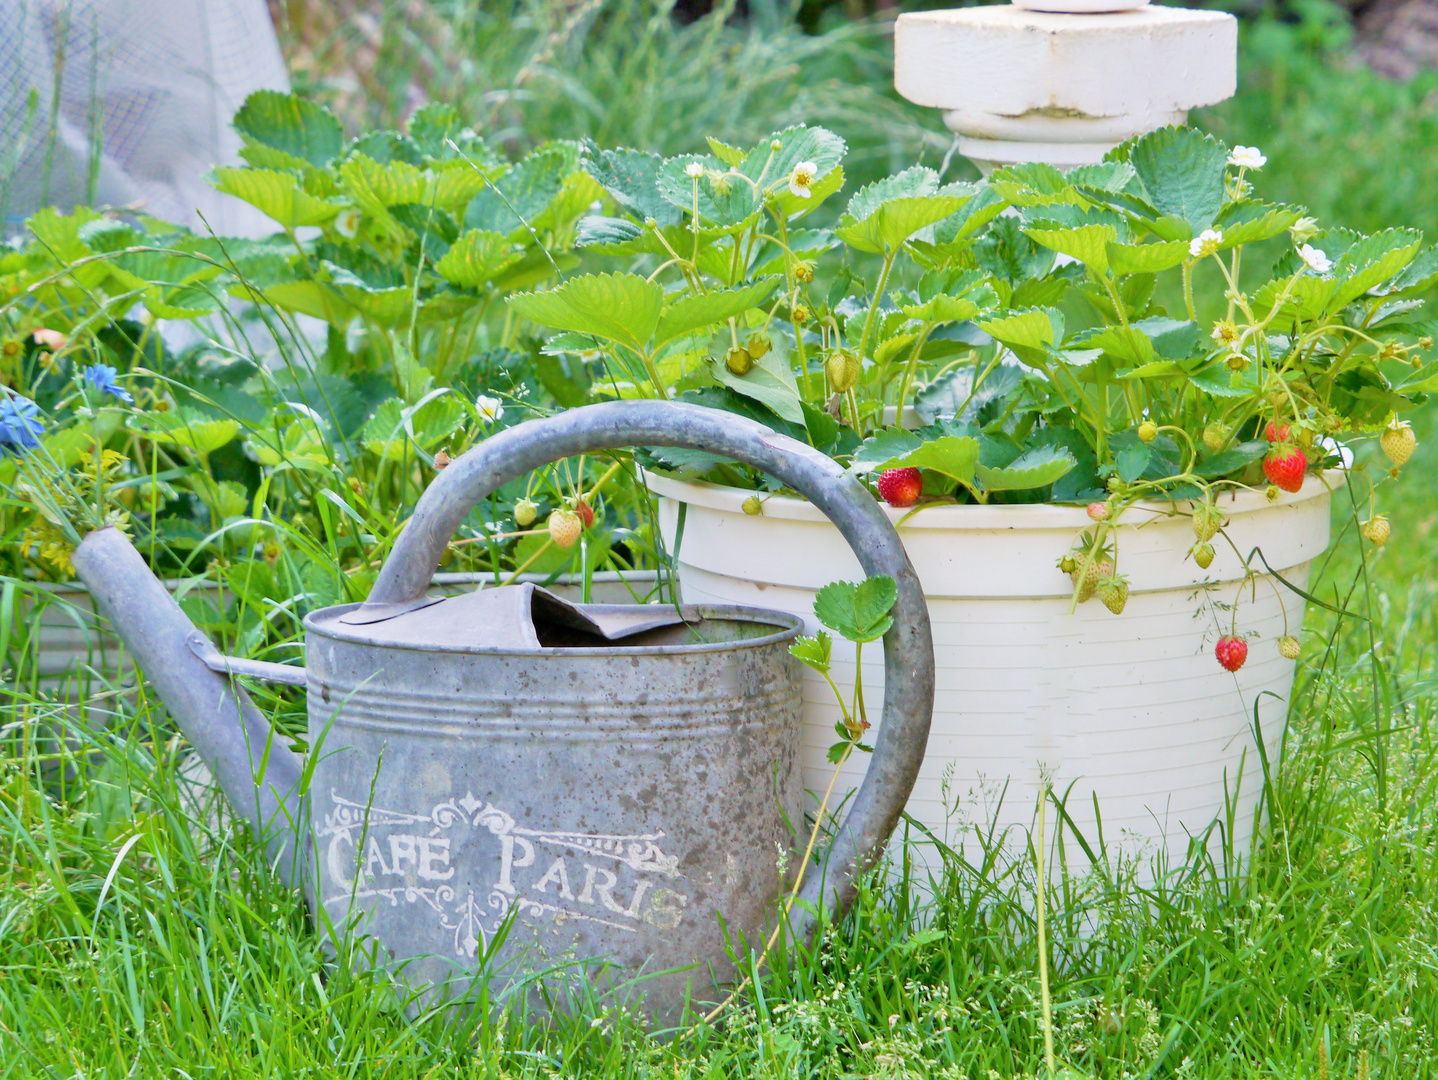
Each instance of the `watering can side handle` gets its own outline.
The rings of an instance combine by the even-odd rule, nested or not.
[[[424,493],[380,572],[366,606],[408,603],[422,597],[459,522],[482,500],[505,483],[561,458],[619,447],[654,445],[687,447],[718,453],[761,469],[808,497],[842,533],[868,576],[889,575],[898,586],[893,625],[884,638],[885,692],[882,719],[865,779],[829,849],[823,873],[810,873],[789,917],[794,935],[810,939],[826,912],[842,912],[857,894],[857,879],[882,853],[912,790],[926,749],[933,705],[934,663],[929,615],[920,583],[895,529],[867,489],[828,456],[752,420],[734,414],[680,402],[631,400],[595,404],[514,426],[487,439],[451,463]]]
[[[201,632],[197,631],[186,637],[186,645],[211,671],[226,675],[252,677],[267,681],[297,686],[307,686],[307,676],[304,668],[225,655]]]

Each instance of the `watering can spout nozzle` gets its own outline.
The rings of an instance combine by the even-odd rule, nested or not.
[[[235,673],[275,679],[277,668],[287,682],[303,681],[303,669],[225,657],[191,621],[121,531],[111,527],[90,533],[73,553],[72,563],[100,613],[106,617],[201,759],[211,770],[231,805],[267,844],[269,860],[288,884],[300,885],[296,837],[304,820],[300,794],[303,761],[280,738],[231,677]]]

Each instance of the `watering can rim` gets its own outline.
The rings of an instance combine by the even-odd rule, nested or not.
[[[354,645],[416,652],[470,655],[531,657],[542,656],[633,656],[690,655],[764,647],[798,637],[806,629],[802,618],[782,611],[745,605],[691,604],[680,605],[679,610],[686,615],[695,614],[701,619],[722,619],[772,625],[774,632],[757,637],[729,641],[658,645],[625,645],[622,640],[600,646],[518,648],[505,646],[461,645],[386,640],[339,623],[339,616],[363,608],[362,602],[332,606],[312,612],[303,619],[306,634]],[[591,608],[631,608],[635,605],[582,605]],[[322,627],[318,622],[328,616],[331,621]],[[653,605],[657,607],[674,607],[670,605]]]

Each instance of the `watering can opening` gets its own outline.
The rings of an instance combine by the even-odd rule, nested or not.
[[[689,606],[653,604],[586,604],[569,602],[532,583],[483,589],[392,610],[371,611],[372,605],[344,605],[312,613],[305,622],[308,630],[341,640],[380,646],[459,652],[536,652],[546,650],[596,650],[606,652],[696,646],[791,631],[793,621],[775,613],[767,623],[749,618],[727,619],[720,613]]]

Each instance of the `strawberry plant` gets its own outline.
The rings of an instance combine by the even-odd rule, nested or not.
[[[708,152],[672,158],[585,145],[580,164],[606,192],[605,211],[578,220],[576,249],[610,260],[601,270],[508,298],[512,313],[555,330],[544,351],[586,360],[597,396],[676,397],[752,415],[844,462],[894,507],[1033,502],[1090,504],[1094,524],[1073,546],[1075,603],[1096,596],[1118,613],[1129,588],[1109,542],[1129,506],[1157,501],[1173,513],[1205,513],[1191,557],[1206,568],[1222,525],[1213,508],[1218,494],[1249,488],[1277,498],[1344,462],[1358,440],[1380,440],[1393,471],[1371,475],[1367,458],[1357,465],[1370,493],[1412,454],[1413,434],[1399,417],[1438,386],[1438,369],[1422,359],[1433,343],[1422,296],[1438,281],[1438,256],[1413,229],[1390,229],[1371,236],[1319,225],[1299,207],[1264,202],[1252,182],[1266,160],[1254,147],[1233,150],[1194,129],[1166,128],[1116,147],[1101,163],[1064,172],[1038,163],[1001,168],[981,182],[944,184],[932,170],[914,167],[843,196],[843,140],[824,129],[797,127],[743,150],[710,139]],[[712,455],[655,448],[641,454],[646,465],[733,486],[774,491],[774,480]]]

